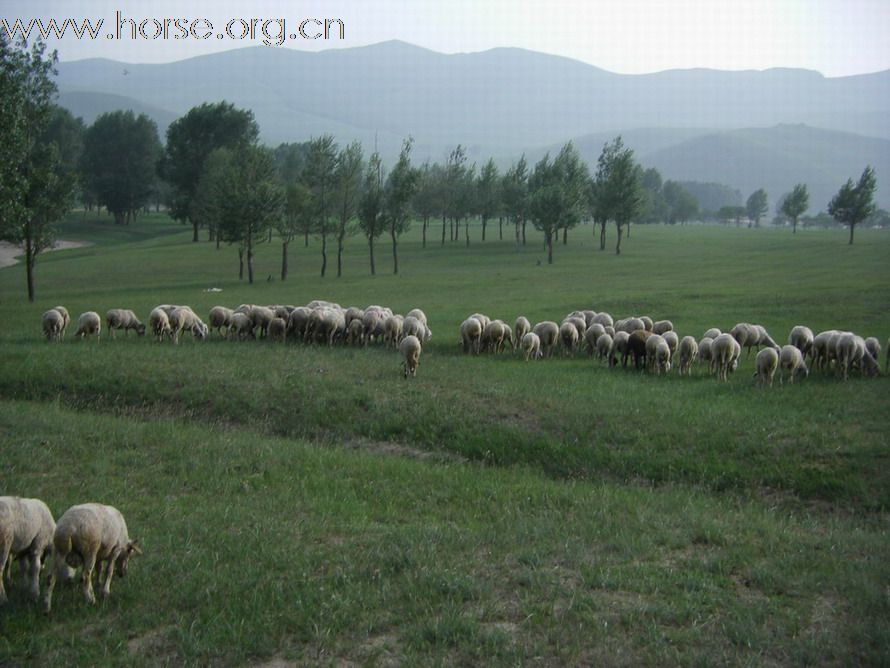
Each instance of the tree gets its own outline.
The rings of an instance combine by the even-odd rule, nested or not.
[[[503,177],[501,187],[503,205],[505,213],[515,226],[515,233],[517,248],[520,244],[520,230],[521,234],[521,244],[525,245],[525,226],[528,215],[528,168],[524,153],[518,162],[514,163]]]
[[[398,260],[397,245],[398,237],[410,228],[410,204],[416,190],[419,175],[418,171],[411,166],[410,155],[413,145],[413,139],[409,136],[404,142],[397,162],[387,178],[384,194],[384,214],[391,237],[393,258],[393,273],[398,274]]]
[[[760,227],[760,219],[768,212],[768,200],[767,193],[762,188],[753,192],[747,200],[745,209],[749,219],[754,222],[754,227]]]
[[[644,191],[645,201],[640,217],[640,222],[649,223],[663,222],[669,220],[670,214],[668,204],[665,199],[664,186],[661,175],[655,167],[644,170],[641,177],[641,185]]]
[[[809,205],[809,196],[806,184],[796,184],[790,194],[785,197],[781,207],[781,213],[788,217],[792,221],[793,233],[796,234],[796,229],[799,218],[807,209]]]
[[[379,154],[375,151],[370,157],[364,176],[362,193],[358,205],[359,226],[368,241],[369,247],[370,269],[371,276],[375,274],[374,241],[382,234],[384,227],[383,207],[382,166]]]
[[[230,153],[225,149],[216,149],[206,158],[203,171],[199,178],[190,206],[189,217],[200,226],[212,231],[217,241],[218,249],[221,237],[219,233],[221,221],[221,212],[220,203],[228,176],[225,171],[232,168]],[[243,267],[238,277],[243,277]]]
[[[834,219],[841,223],[849,226],[850,230],[849,244],[853,243],[855,226],[873,214],[875,210],[874,195],[876,188],[876,178],[874,170],[871,166],[866,166],[858,182],[855,186],[850,178],[828,204],[828,212]]]
[[[282,255],[281,280],[285,281],[288,277],[289,265],[289,244],[301,231],[310,225],[309,221],[312,217],[311,194],[308,188],[297,180],[293,180],[285,189],[285,199],[283,216],[276,222],[275,226],[282,241]]]
[[[746,212],[746,208],[742,206],[724,206],[719,209],[718,214],[719,219],[727,222],[734,220],[738,228],[740,224],[741,218]]]
[[[444,169],[437,163],[430,165],[428,161],[421,168],[419,178],[418,188],[413,201],[414,212],[422,218],[422,247],[426,249],[427,233],[431,217],[436,214],[442,214],[444,206],[442,197],[445,177]]]
[[[445,175],[443,193],[443,213],[442,242],[444,246],[446,229],[446,218],[451,220],[451,229],[450,240],[454,242],[457,238],[456,227],[467,212],[469,200],[467,189],[468,183],[471,179],[466,163],[467,159],[465,151],[459,143],[449,156],[445,169]]]
[[[617,233],[616,254],[620,254],[620,250],[623,230],[642,210],[644,202],[644,194],[640,183],[641,175],[633,157],[633,150],[624,147],[622,138],[618,136],[612,142],[605,145],[598,160],[598,167],[594,190],[594,199],[595,219],[602,221],[603,231],[601,242],[601,249],[604,244],[605,220],[613,220],[616,225]]]
[[[670,180],[664,183],[663,191],[663,195],[667,209],[667,222],[673,225],[679,222],[685,222],[693,218],[698,213],[698,203],[694,196],[690,193],[678,183]]]
[[[29,50],[24,43],[14,46],[0,35],[0,125],[3,129],[3,140],[0,144],[0,197],[4,203],[0,210],[0,238],[24,248],[28,298],[32,303],[35,298],[34,274],[38,255],[53,244],[55,233],[54,223],[71,208],[75,182],[73,172],[65,169],[58,141],[54,139],[50,128],[54,112],[52,100],[56,93],[56,86],[51,77],[55,72],[56,53],[45,55],[46,45],[38,41]]]
[[[476,189],[475,199],[481,219],[482,229],[482,241],[485,242],[487,221],[497,214],[500,204],[500,182],[498,170],[492,158],[490,158],[483,167],[475,183]]]
[[[337,238],[338,243],[337,264],[337,277],[342,276],[342,258],[345,239],[356,232],[355,226],[352,222],[356,212],[362,184],[363,151],[360,143],[356,141],[350,144],[339,153],[334,176],[335,192],[335,206],[338,219]]]
[[[165,150],[159,166],[161,176],[172,185],[172,192],[170,213],[173,218],[193,225],[193,241],[197,243],[199,225],[189,218],[190,204],[207,157],[215,148],[229,148],[241,151],[254,144],[258,136],[258,128],[251,111],[238,109],[225,101],[213,104],[207,103],[194,107],[182,117],[173,122],[167,129]]]
[[[137,117],[130,110],[104,113],[87,129],[81,165],[83,177],[100,205],[104,205],[113,216],[116,224],[129,223],[133,214],[149,201],[154,189],[154,180],[161,148],[156,125],[147,115],[141,114]]]
[[[334,190],[335,172],[337,160],[337,146],[332,135],[325,135],[310,141],[306,164],[302,173],[301,180],[310,191],[313,210],[314,230],[321,238],[322,242],[321,249],[322,258],[321,277],[325,277],[327,262],[327,236],[330,231],[330,220],[334,202]]]

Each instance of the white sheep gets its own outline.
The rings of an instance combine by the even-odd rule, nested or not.
[[[693,336],[685,336],[680,341],[678,345],[677,356],[677,367],[679,375],[691,375],[692,365],[699,353],[699,348],[698,344]]]
[[[592,318],[591,324],[597,323],[602,325],[605,327],[614,327],[615,325],[614,321],[612,317],[609,313],[605,312],[599,312]],[[617,326],[615,329],[617,330]]]
[[[730,334],[723,333],[715,339],[711,345],[711,368],[716,371],[719,380],[728,381],[728,375],[737,369],[739,357],[741,353],[741,344]]]
[[[68,567],[75,568],[82,565],[82,582],[84,595],[88,603],[95,604],[96,598],[93,589],[92,574],[96,564],[100,563],[100,580],[103,569],[105,576],[101,592],[106,599],[110,594],[110,588],[115,569],[119,571],[121,577],[126,575],[129,560],[133,554],[142,554],[136,541],[129,538],[126,522],[119,510],[111,506],[95,503],[88,503],[71,507],[58,519],[53,538],[53,566],[48,577],[44,601],[45,612],[50,612],[52,595],[56,579],[67,572]]]
[[[820,332],[814,336],[813,342],[811,348],[811,364],[816,369],[824,369],[828,368],[830,361],[834,356],[829,350],[832,339],[836,340],[842,332],[833,329]]]
[[[74,335],[76,337],[80,336],[83,340],[88,336],[95,335],[97,343],[100,339],[101,329],[101,320],[99,314],[93,311],[89,311],[81,314],[78,319],[78,325]]]
[[[363,345],[364,331],[364,327],[360,317],[355,317],[347,324],[346,339],[346,344],[354,346],[359,346]]]
[[[559,332],[559,338],[564,354],[573,355],[578,345],[579,335],[576,325],[571,321],[565,321],[560,325]]]
[[[679,345],[679,338],[675,331],[669,330],[662,335],[664,339],[668,345],[670,349],[672,361],[676,353]]]
[[[51,549],[53,534],[56,526],[50,511],[44,502],[38,499],[9,496],[0,496],[0,603],[5,603],[7,599],[4,580],[10,579],[11,563],[13,558],[20,560],[30,579],[30,593],[35,599],[39,597],[39,576],[44,558]]]
[[[481,338],[483,330],[482,324],[478,319],[470,317],[462,322],[460,328],[460,335],[462,348],[465,353],[470,353],[479,354],[481,350]]]
[[[772,386],[774,375],[778,366],[779,360],[779,355],[774,348],[768,347],[759,351],[755,358],[755,371],[753,375],[761,385],[768,385]]]
[[[651,332],[653,331],[654,322],[651,317],[645,315],[643,316],[638,316],[643,323],[645,330]]]
[[[538,323],[534,326],[532,331],[537,334],[540,340],[541,349],[545,356],[550,357],[559,339],[559,326],[554,321],[543,321]]]
[[[662,336],[657,334],[653,334],[645,340],[645,345],[647,365],[650,373],[654,371],[657,375],[669,372],[671,367],[671,352],[668,344]]]
[[[276,316],[269,322],[267,332],[267,338],[272,341],[276,341],[285,342],[287,330],[287,322],[283,318]]]
[[[422,348],[420,341],[415,335],[406,335],[399,344],[399,349],[403,357],[403,369],[404,377],[416,376],[416,371],[419,364],[419,360]]]
[[[780,378],[780,384],[784,382],[785,372],[787,369],[792,385],[796,376],[807,377],[809,372],[801,351],[793,345],[787,344],[781,348],[779,355],[779,367],[781,371]]]
[[[47,341],[61,341],[64,324],[64,316],[55,309],[49,309],[42,314],[42,329]]]
[[[598,359],[603,360],[607,359],[611,351],[613,343],[612,336],[606,333],[604,333],[597,338],[595,343]]]
[[[170,325],[168,313],[160,308],[155,308],[150,312],[149,321],[149,325],[158,342],[162,341],[164,337],[172,338],[172,329]]]
[[[211,330],[215,329],[221,337],[227,336],[223,332],[224,328],[227,332],[231,324],[231,319],[234,314],[233,310],[223,306],[214,306],[209,313],[209,326]]]
[[[387,345],[391,345],[393,348],[397,348],[400,341],[403,335],[404,316],[396,314],[386,318],[384,322],[384,339]]]
[[[593,355],[598,349],[597,343],[599,338],[606,334],[605,327],[598,323],[592,323],[585,331],[583,337],[584,343],[588,351],[588,355]]]
[[[713,327],[703,333],[702,338],[709,338],[713,340],[723,332],[719,328]]]
[[[483,328],[491,322],[491,318],[484,314],[479,313],[475,313],[468,316],[471,318],[475,318],[482,324]]]
[[[259,337],[265,337],[270,323],[276,316],[273,310],[263,306],[254,306],[248,314],[253,322],[255,330],[259,332]]]
[[[875,337],[867,337],[864,341],[866,350],[871,356],[875,361],[879,361],[882,348],[879,340]]]
[[[809,327],[802,325],[795,325],[790,331],[788,339],[788,343],[798,348],[805,357],[809,354],[813,345],[814,335],[812,331]]]
[[[712,349],[714,339],[705,335],[698,343],[698,355],[699,363],[707,362],[709,373],[713,373],[714,369],[712,363],[713,360]]]
[[[52,308],[61,314],[63,318],[63,323],[61,332],[60,339],[64,337],[66,329],[70,323],[70,316],[68,310],[63,306],[59,305]]]
[[[480,343],[480,351],[487,351],[498,354],[502,351],[504,345],[506,334],[505,324],[499,320],[493,320],[483,327]]]
[[[838,369],[844,380],[848,379],[850,370],[855,367],[860,368],[863,374],[876,375],[879,371],[879,365],[875,358],[870,354],[862,337],[851,333],[844,333],[839,339],[836,346]]]
[[[536,333],[528,332],[521,338],[520,345],[525,354],[525,361],[532,359],[538,359],[542,356],[540,339]]]
[[[420,308],[416,308],[411,310],[407,313],[405,317],[413,317],[422,322],[425,326],[428,325],[428,322],[426,314]]]
[[[135,331],[138,336],[144,336],[147,327],[140,321],[132,310],[126,309],[111,309],[106,312],[106,328],[113,338],[115,337],[115,330],[120,329],[125,330],[125,337],[131,329]]]
[[[528,319],[523,316],[518,316],[514,323],[513,332],[517,341],[521,342],[522,338],[529,332],[531,331],[531,325]]]
[[[612,345],[609,352],[608,359],[608,363],[610,367],[617,366],[619,357],[622,359],[622,366],[626,365],[628,351],[629,335],[626,331],[615,331],[613,338]]]
[[[307,332],[311,311],[308,307],[302,306],[294,309],[290,314],[288,320],[288,333],[294,339],[301,342],[307,341]]]
[[[652,329],[653,333],[661,335],[669,331],[673,331],[674,329],[673,323],[669,320],[661,320],[653,323]]]
[[[210,331],[200,318],[188,306],[183,306],[174,310],[170,316],[170,323],[172,331],[172,340],[174,344],[178,344],[182,332],[186,331],[190,332],[195,339],[202,340],[206,338]]]
[[[407,336],[412,335],[419,339],[425,345],[432,337],[432,333],[429,327],[420,320],[412,316],[406,316],[403,323],[403,336]]]
[[[234,312],[229,323],[228,335],[234,335],[240,341],[247,339],[255,339],[253,322],[247,314],[242,312]]]

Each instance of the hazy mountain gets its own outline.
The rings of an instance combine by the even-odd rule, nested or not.
[[[586,156],[596,158],[603,143],[619,132],[637,144],[640,157],[655,155],[676,174],[663,170],[666,177],[686,178],[698,168],[680,158],[701,159],[703,151],[683,144],[708,137],[712,145],[725,129],[800,123],[890,138],[890,71],[853,77],[826,78],[815,71],[783,69],[752,71],[676,70],[644,75],[618,75],[571,59],[512,48],[500,48],[478,53],[446,55],[395,41],[364,47],[311,52],[265,47],[244,48],[165,64],[128,64],[100,59],[60,63],[58,80],[62,103],[84,116],[80,109],[105,110],[115,101],[151,115],[162,128],[196,104],[224,100],[254,111],[264,142],[301,141],[330,131],[342,143],[358,138],[369,153],[376,142],[384,158],[393,159],[407,134],[416,138],[415,159],[444,160],[454,144],[463,143],[473,161],[496,155],[502,162],[538,147],[550,147],[576,136]],[[750,138],[723,139],[716,147],[731,161],[731,151],[746,151],[756,161]],[[834,181],[843,170],[828,155],[824,168]],[[730,184],[745,190],[749,181]],[[749,173],[746,166],[734,178]],[[708,164],[721,163],[715,156]],[[710,172],[707,181],[719,176]]]

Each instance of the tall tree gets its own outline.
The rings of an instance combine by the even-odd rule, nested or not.
[[[133,214],[149,201],[153,192],[157,164],[162,150],[155,123],[145,113],[136,117],[131,110],[110,112],[100,115],[88,129],[85,136],[85,145],[81,162],[83,177],[89,188],[96,195],[98,204],[106,206],[117,224],[129,223]]]
[[[443,215],[442,242],[444,246],[446,229],[446,218],[450,220],[451,226],[450,240],[455,241],[457,237],[456,226],[465,214],[465,208],[468,200],[466,190],[468,178],[468,169],[466,165],[467,158],[466,153],[462,145],[458,144],[450,154],[445,169],[445,180],[443,192],[444,210]]]
[[[411,166],[410,155],[413,145],[413,139],[409,136],[404,142],[397,162],[391,171],[387,179],[384,194],[384,213],[392,242],[393,264],[393,273],[398,274],[399,267],[398,258],[398,237],[409,229],[410,225],[411,202],[416,190],[419,175],[417,170]]]
[[[189,218],[195,221],[202,227],[211,230],[215,237],[218,250],[221,238],[219,233],[221,221],[221,209],[220,204],[227,177],[226,170],[232,168],[230,152],[225,149],[216,149],[207,156],[193,196],[190,202]],[[239,274],[243,275],[243,268]]]
[[[345,240],[348,236],[355,234],[356,230],[354,219],[356,213],[362,185],[363,151],[360,143],[356,141],[341,150],[338,156],[334,177],[335,189],[335,207],[338,220],[337,235],[338,248],[337,255],[337,276],[342,277],[342,262]]]
[[[612,142],[605,145],[599,159],[594,191],[594,199],[595,217],[602,221],[613,220],[616,225],[617,233],[616,254],[620,254],[623,231],[642,210],[644,202],[644,194],[640,183],[641,173],[633,158],[633,150],[624,146],[622,138],[618,136]],[[604,231],[602,239],[604,244]]]
[[[282,243],[282,255],[281,280],[286,281],[289,271],[289,246],[293,239],[304,229],[312,223],[306,222],[312,218],[311,193],[307,187],[297,180],[293,180],[285,189],[285,199],[283,216],[276,222],[275,226]]]
[[[793,230],[793,234],[796,234],[796,229],[800,216],[806,211],[809,206],[809,196],[806,184],[796,184],[790,193],[784,199],[781,206],[781,212],[792,221]]]
[[[426,249],[427,234],[431,219],[435,214],[443,215],[444,206],[443,201],[443,196],[445,173],[441,165],[437,163],[431,165],[427,161],[420,170],[418,188],[413,201],[413,207],[416,214],[422,219],[422,247]]]
[[[375,151],[370,157],[364,176],[362,193],[359,200],[358,211],[359,225],[369,244],[370,275],[376,274],[374,250],[374,242],[382,233],[384,229],[383,202],[383,182],[382,165],[379,154]]]
[[[640,215],[640,221],[646,223],[664,222],[670,220],[670,208],[666,200],[665,185],[659,171],[654,168],[648,168],[642,172],[641,183],[645,197],[644,207]]]
[[[193,241],[197,243],[199,225],[189,218],[190,201],[194,194],[207,156],[216,148],[229,148],[241,151],[254,144],[258,136],[258,127],[250,110],[238,110],[231,104],[224,101],[217,103],[207,103],[194,107],[182,117],[173,122],[167,129],[165,150],[159,166],[161,176],[171,184],[173,190],[170,213],[173,218],[193,225]]]
[[[760,219],[768,212],[768,200],[767,193],[762,188],[753,192],[746,201],[746,210],[749,220],[753,221],[755,227],[760,227]]]
[[[525,226],[528,215],[528,166],[524,153],[519,160],[511,166],[502,179],[501,190],[504,210],[509,220],[515,225],[515,236],[517,247],[521,244],[525,245],[526,240],[525,231]]]
[[[0,125],[3,129],[3,139],[0,143],[0,211],[0,239],[22,246],[24,251],[28,297],[32,303],[35,298],[34,274],[38,255],[53,244],[55,233],[54,223],[72,206],[75,179],[71,171],[65,169],[58,142],[52,138],[53,99],[56,93],[56,86],[52,78],[57,57],[55,52],[47,56],[44,42],[36,42],[29,51],[26,44],[12,45],[4,36],[0,36]]]
[[[686,190],[683,186],[676,182],[668,180],[664,185],[662,191],[667,210],[667,222],[672,225],[678,222],[686,222],[693,218],[698,212],[698,203],[694,196]]]
[[[500,190],[500,178],[497,167],[494,162],[493,158],[489,158],[481,170],[475,183],[476,189],[476,203],[481,220],[482,229],[481,238],[484,243],[488,221],[498,213],[501,201]]]
[[[327,264],[327,236],[332,230],[331,216],[334,205],[335,170],[337,165],[337,146],[332,135],[324,135],[310,141],[306,164],[302,173],[301,180],[310,191],[313,210],[314,230],[321,238],[321,252],[322,256],[321,277],[325,276]]]
[[[874,170],[871,166],[866,166],[856,185],[850,178],[828,204],[828,213],[838,222],[848,225],[850,230],[849,244],[853,243],[855,226],[873,214],[875,210],[874,195],[877,184]]]

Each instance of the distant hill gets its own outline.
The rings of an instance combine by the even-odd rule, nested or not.
[[[376,144],[385,160],[394,159],[405,136],[415,137],[415,159],[443,161],[458,142],[465,146],[472,161],[495,156],[503,163],[524,152],[540,154],[574,136],[588,160],[597,156],[603,142],[622,132],[641,157],[656,156],[667,178],[691,178],[706,156],[708,143],[718,150],[744,153],[744,165],[725,173],[742,180],[728,183],[745,191],[757,150],[750,135],[723,136],[729,130],[800,123],[890,139],[890,72],[829,79],[814,71],[783,69],[756,71],[675,70],[645,75],[619,75],[567,58],[507,47],[469,54],[441,54],[395,40],[365,47],[310,52],[264,47],[238,49],[165,64],[127,64],[99,58],[58,64],[60,101],[87,120],[117,104],[150,114],[162,128],[197,104],[222,100],[253,110],[266,144],[303,140],[329,132],[342,144],[358,138],[369,153]],[[829,152],[819,152],[827,182],[848,171],[848,162],[833,160]],[[789,171],[800,165],[798,157],[789,157],[784,162]],[[706,164],[717,165],[721,162],[714,156]],[[719,178],[710,172],[707,181]]]

